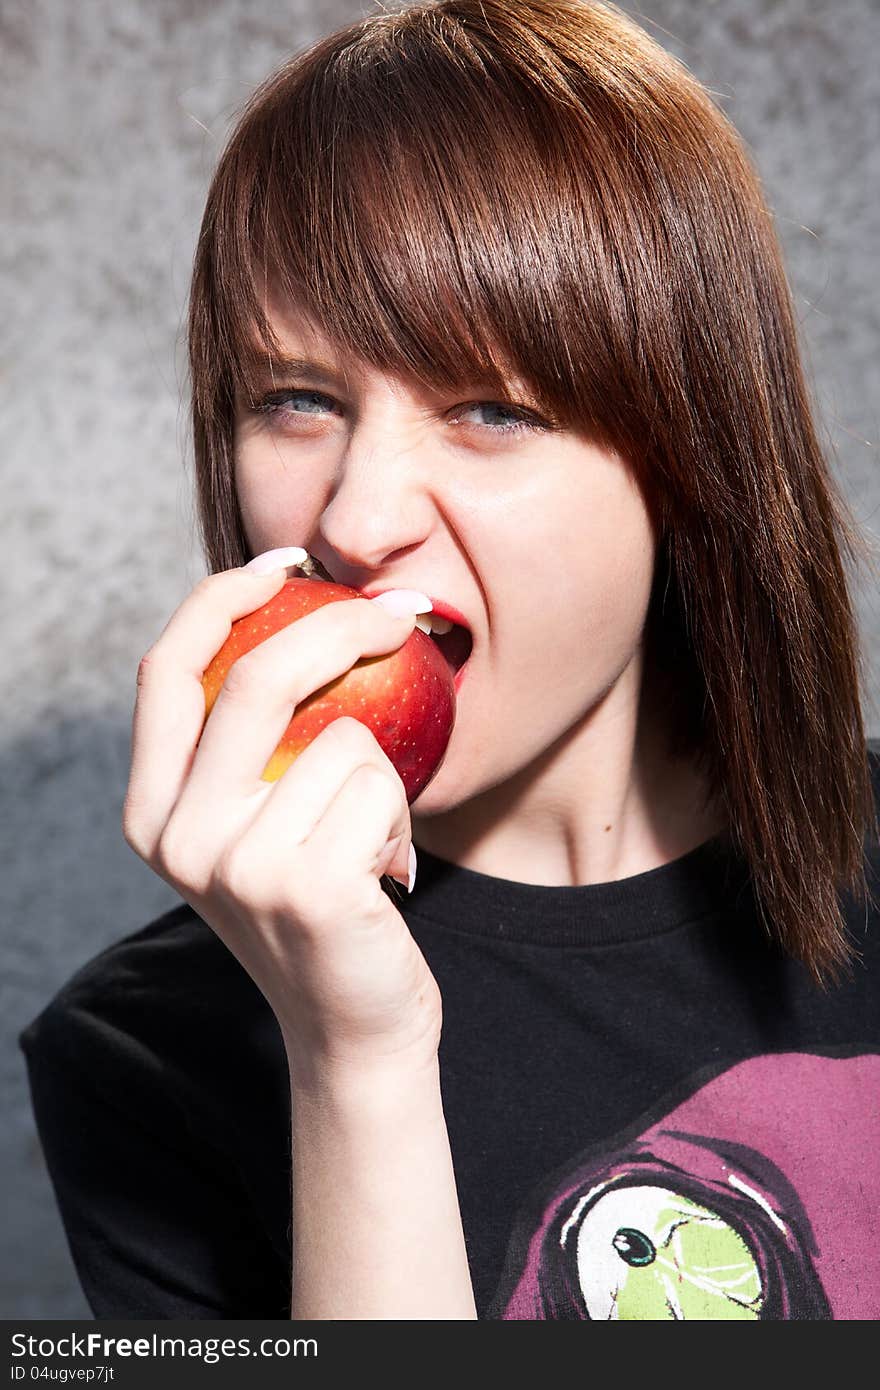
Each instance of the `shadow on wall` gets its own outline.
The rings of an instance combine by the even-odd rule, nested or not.
[[[9,810],[0,829],[4,925],[0,971],[5,984],[1,1024],[5,1124],[0,1145],[0,1177],[7,1203],[0,1263],[0,1318],[91,1319],[77,1280],[34,1125],[24,1060],[16,1041],[21,1030],[81,965],[118,939],[148,923],[179,900],[174,891],[140,861],[122,837],[121,818],[130,758],[130,715],[113,710],[105,716],[63,721],[14,741],[0,753],[0,777]]]

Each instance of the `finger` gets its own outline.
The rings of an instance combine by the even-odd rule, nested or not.
[[[381,605],[361,598],[331,601],[275,633],[238,659],[231,667],[208,718],[176,810],[182,815],[221,800],[251,798],[271,757],[299,705],[306,698],[353,667],[360,658],[383,655],[401,646],[415,626],[415,615],[394,616]]]
[[[363,900],[364,880],[376,880],[379,874],[389,871],[406,880],[411,836],[410,812],[398,778],[392,780],[382,766],[371,762],[359,765],[345,781],[302,846],[316,884],[333,884],[333,898],[344,903],[346,890],[350,890],[353,910]],[[386,846],[396,839],[400,840],[389,866]]]
[[[268,843],[276,836],[276,843],[297,847],[309,837],[341,788],[358,766],[371,762],[382,769],[397,788],[402,803],[406,805],[406,792],[398,772],[367,726],[353,718],[345,716],[335,719],[310,743],[277,781],[262,784],[267,794],[261,800],[256,814],[249,822],[249,830],[259,819]]]
[[[217,867],[220,883],[235,897],[255,906],[263,903],[270,912],[281,901],[302,898],[313,925],[324,885],[331,887],[334,912],[343,881],[360,884],[362,902],[364,875],[381,876],[393,863],[406,879],[411,831],[409,809],[402,780],[369,731],[357,721],[343,717],[327,727],[275,784],[265,784],[268,793],[237,839],[231,840]],[[348,817],[340,813],[336,802],[344,792],[342,807],[349,805],[349,787],[353,779],[362,799],[350,805]],[[325,863],[324,840],[330,847]],[[330,815],[329,830],[323,824]],[[366,768],[374,775],[362,776]]]
[[[229,635],[233,622],[270,601],[287,577],[283,569],[263,576],[241,569],[230,569],[205,577],[182,602],[140,664],[132,726],[131,764],[123,818],[124,837],[143,858],[150,858],[185,783],[205,717],[205,697],[201,681],[203,672]]]

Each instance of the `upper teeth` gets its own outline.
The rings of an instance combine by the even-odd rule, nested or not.
[[[450,632],[454,624],[450,621],[434,613],[421,614],[416,617],[416,625],[429,636],[432,632],[438,634],[444,634]]]

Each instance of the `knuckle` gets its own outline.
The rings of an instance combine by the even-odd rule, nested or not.
[[[155,862],[160,871],[166,878],[193,888],[197,886],[200,875],[193,850],[192,838],[172,816],[166,824],[159,837],[154,854]]]
[[[360,720],[352,716],[340,716],[326,726],[321,736],[335,742],[342,754],[358,764],[354,770],[359,777],[373,777],[375,783],[381,782],[398,802],[406,805],[406,791],[398,770],[378,741],[372,729]]]
[[[244,839],[228,846],[215,863],[211,877],[211,886],[229,900],[253,910],[267,910],[276,905],[277,896],[265,864],[257,861]]]
[[[229,586],[228,579],[228,571],[217,571],[205,575],[194,584],[187,599],[183,600],[187,605],[209,603],[216,605],[225,605],[226,601],[224,597],[225,591]]]
[[[386,768],[374,762],[362,763],[354,772],[361,783],[365,785],[366,793],[370,795],[384,794],[386,798],[391,789],[391,785]]]
[[[126,820],[124,811],[121,820],[121,832],[126,845],[141,857],[140,844],[136,833]]]
[[[391,762],[382,754],[382,761],[374,760],[360,764],[353,775],[358,778],[358,792],[383,812],[395,817],[407,805],[405,791],[401,778]]]
[[[224,698],[236,700],[252,701],[259,690],[265,689],[267,680],[271,678],[272,668],[265,658],[259,655],[259,648],[255,648],[236,659],[225,676],[223,684]]]
[[[239,901],[248,899],[252,871],[246,854],[242,849],[240,843],[235,843],[227,848],[219,857],[213,869],[211,882],[227,896]]]
[[[392,760],[381,746],[371,730],[362,725],[361,726],[366,737],[362,745],[369,754],[371,759],[370,765],[386,785],[393,790],[394,795],[405,802],[405,788],[399,773]]]
[[[202,594],[212,594],[222,586],[224,582],[224,576],[228,571],[215,571],[204,576],[196,583],[192,591],[193,593]]]
[[[138,692],[148,683],[156,667],[157,648],[155,643],[141,658],[137,669],[136,684]]]
[[[406,790],[400,773],[387,753],[377,744],[381,765],[391,783],[398,798],[404,805],[408,805],[406,798]]]
[[[278,631],[241,654],[230,667],[223,684],[234,693],[250,699],[258,692],[271,692],[277,697],[290,693],[297,667],[300,638],[293,631],[294,624]]]
[[[122,835],[127,845],[142,859],[147,859],[149,851],[146,846],[144,838],[137,827],[135,814],[131,808],[128,799],[125,800],[121,821]]]

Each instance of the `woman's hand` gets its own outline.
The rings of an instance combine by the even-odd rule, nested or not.
[[[395,617],[381,604],[361,598],[327,604],[273,635],[234,662],[205,726],[202,674],[229,634],[233,621],[268,602],[285,580],[284,570],[265,576],[234,568],[206,577],[186,598],[140,663],[133,723],[131,768],[122,821],[126,842],[200,914],[253,978],[279,1019],[293,1076],[306,1086],[311,1075],[422,1067],[436,1059],[441,1020],[440,991],[405,922],[379,884],[385,871],[406,879],[411,835],[409,810],[400,776],[366,725],[342,717],[326,727],[274,784],[260,776],[300,701],[349,669],[360,657],[386,654],[401,646],[413,630],[415,615]]]

